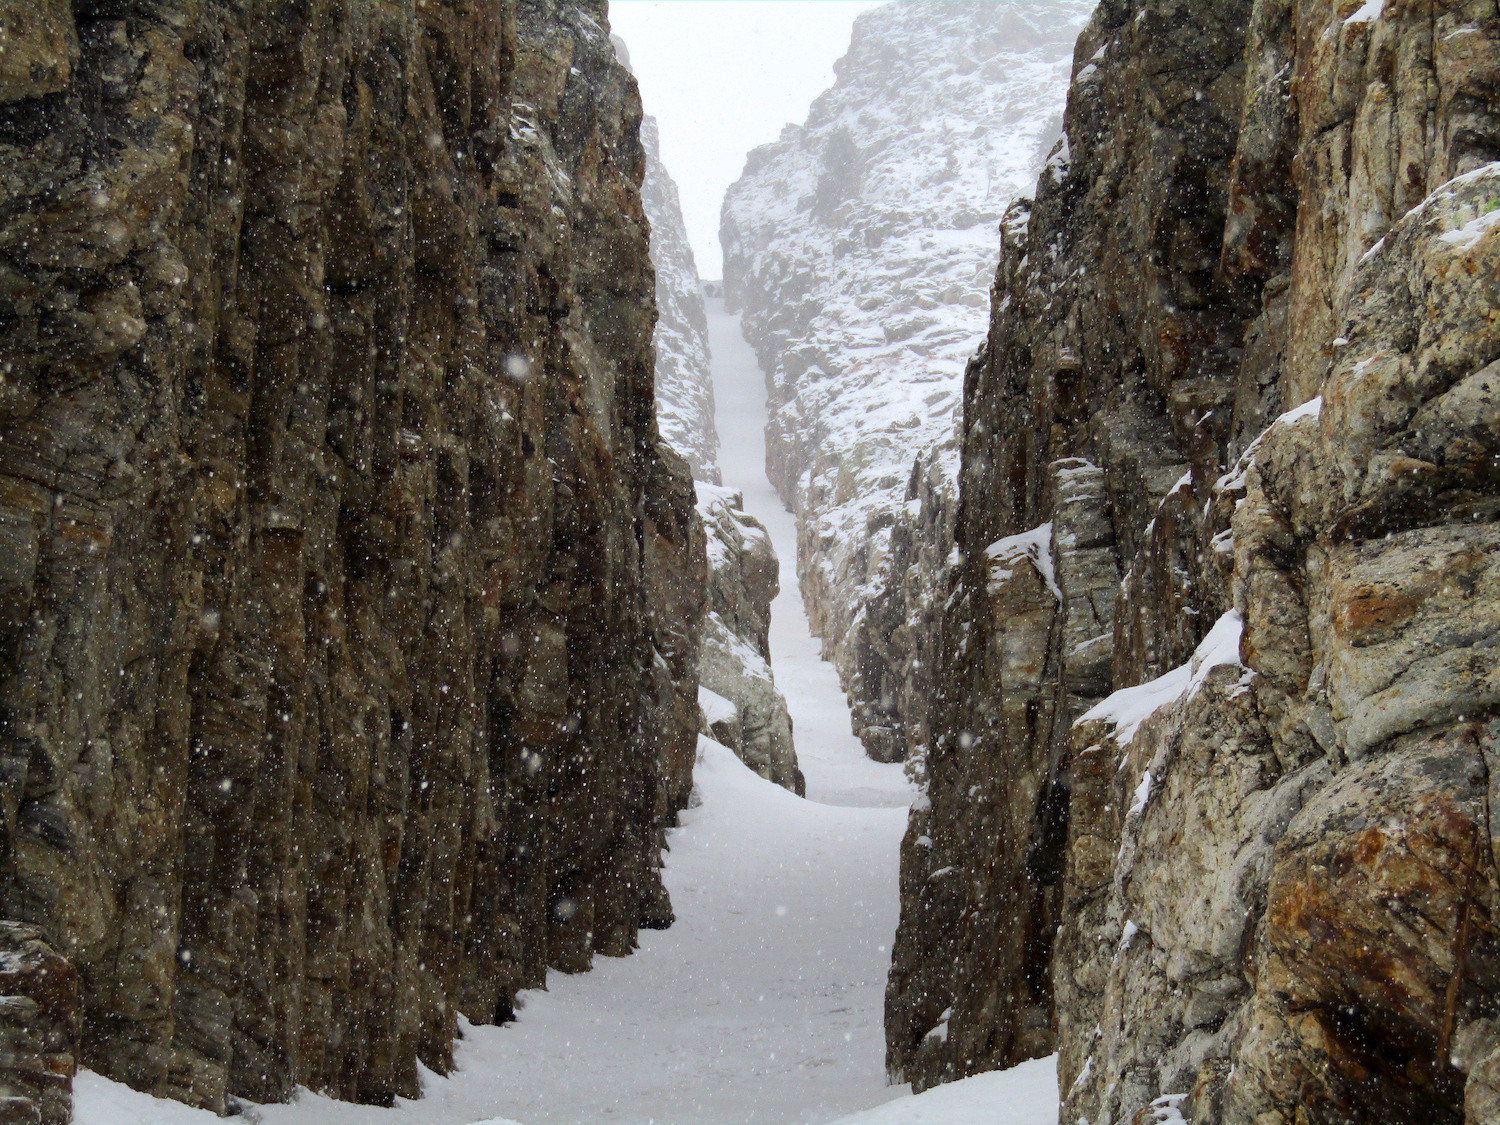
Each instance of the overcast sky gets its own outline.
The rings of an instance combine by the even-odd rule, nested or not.
[[[856,14],[879,5],[880,0],[610,0],[611,28],[626,42],[641,90],[645,111],[659,120],[663,161],[679,187],[688,230],[701,278],[716,279],[722,274],[717,222],[724,191],[738,178],[750,149],[775,140],[786,122],[803,123],[812,100],[834,82],[832,65],[846,50]]]

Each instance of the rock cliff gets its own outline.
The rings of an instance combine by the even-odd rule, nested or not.
[[[1079,42],[1062,141],[1030,204],[1007,217],[988,338],[966,374],[956,583],[942,623],[929,797],[913,815],[903,850],[903,910],[887,998],[888,1061],[894,1072],[925,1085],[1058,1048],[1065,1122],[1490,1122],[1500,1107],[1500,939],[1491,764],[1499,747],[1495,584],[1500,505],[1496,303],[1500,248],[1500,32],[1489,4],[1416,0],[1168,5],[1104,0]]]
[[[688,795],[698,719],[695,669],[705,592],[704,539],[686,466],[657,440],[652,394],[653,281],[638,190],[643,166],[636,85],[612,55],[603,3],[41,2],[6,14],[0,88],[0,915],[34,927],[69,958],[81,983],[81,1061],[144,1090],[214,1108],[286,1097],[296,1084],[374,1104],[419,1094],[417,1062],[445,1071],[459,1013],[479,1023],[509,1018],[514,992],[634,947],[637,929],[672,917],[658,874],[664,829]]]
[[[767,430],[769,474],[799,522],[799,577],[811,620],[850,695],[855,727],[872,757],[891,762],[922,746],[930,665],[922,662],[923,638],[933,631],[943,588],[944,552],[928,558],[925,545],[946,539],[953,514],[957,463],[956,423],[964,362],[984,327],[988,288],[995,263],[994,226],[1010,199],[1028,189],[1057,132],[1069,58],[1089,4],[1022,1],[1002,4],[951,2],[887,5],[860,16],[834,86],[815,101],[805,126],[789,126],[777,143],[754,150],[724,204],[725,295],[767,372],[772,415]]]

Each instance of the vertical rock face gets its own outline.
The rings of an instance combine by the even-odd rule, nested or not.
[[[957,465],[955,433],[964,361],[983,328],[986,293],[994,267],[994,225],[1011,198],[1027,189],[1054,138],[1074,38],[1088,13],[1088,3],[890,4],[859,17],[836,84],[815,102],[807,122],[750,155],[745,172],[726,197],[722,227],[727,305],[743,314],[744,330],[768,375],[772,414],[767,433],[770,477],[798,516],[800,581],[812,623],[850,694],[856,728],[871,756],[892,762],[924,748],[930,670],[921,653],[940,606],[946,551],[920,546],[948,539]]]
[[[890,1066],[922,1085],[1059,1047],[1063,1121],[1250,1122],[1493,1121],[1500,1096],[1496,996],[1500,947],[1491,765],[1497,745],[1495,542],[1500,515],[1497,297],[1500,37],[1487,5],[1410,0],[1338,5],[1275,0],[1190,7],[1105,1],[1079,44],[1062,145],[1032,204],[1006,224],[990,336],[967,372],[956,588],[943,624],[929,805],[914,815],[903,851],[903,909],[887,1003]]]
[[[661,160],[656,120],[648,115],[642,120],[641,135],[646,157],[641,199],[651,228],[651,258],[656,271],[656,295],[658,318],[654,335],[658,416],[662,438],[688,461],[694,479],[716,485],[722,484],[718,461],[718,436],[715,428],[713,387],[709,356],[708,331],[702,287],[681,212],[677,187]]]
[[[610,48],[603,4],[153,3],[39,4],[24,39],[41,60],[0,80],[0,639],[0,913],[38,927],[76,965],[82,988],[82,1062],[142,1089],[221,1109],[229,1095],[281,1099],[297,1084],[377,1104],[418,1093],[416,1061],[446,1070],[456,1017],[507,1019],[515,990],[633,948],[637,928],[671,919],[657,871],[665,824],[687,798],[697,719],[694,671],[704,593],[704,542],[685,465],[657,442],[652,400],[652,278],[640,198],[639,98]]]

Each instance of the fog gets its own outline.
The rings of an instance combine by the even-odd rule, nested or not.
[[[878,0],[615,0],[610,5],[611,28],[627,43],[646,111],[659,120],[663,162],[679,186],[686,225],[701,277],[718,278],[723,273],[718,237],[719,210],[726,188],[738,178],[749,150],[776,139],[787,122],[802,123],[813,99],[834,81],[833,64],[846,50],[855,16],[878,5]]]

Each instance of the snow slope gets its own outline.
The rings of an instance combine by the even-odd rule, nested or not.
[[[865,667],[899,625],[877,612],[888,591],[903,579],[891,562],[898,525],[915,534],[923,520],[908,506],[923,490],[909,487],[915,475],[951,510],[957,459],[955,438],[965,364],[988,326],[988,291],[999,252],[996,225],[1011,200],[1029,190],[1058,133],[1074,40],[1092,4],[1027,0],[1009,3],[896,3],[860,16],[834,86],[814,103],[805,126],[788,126],[778,143],[755,150],[725,200],[722,229],[728,305],[744,314],[746,333],[771,379],[770,468],[772,479],[799,515],[803,587],[814,623],[854,695],[859,722],[874,753],[878,742],[901,744],[898,694],[880,669]],[[877,635],[863,646],[858,632],[868,616]]]
[[[918,1095],[901,1097],[871,1109],[840,1118],[834,1125],[1056,1125],[1058,1114],[1055,1055],[1026,1062],[1007,1070],[984,1073],[929,1089]]]

